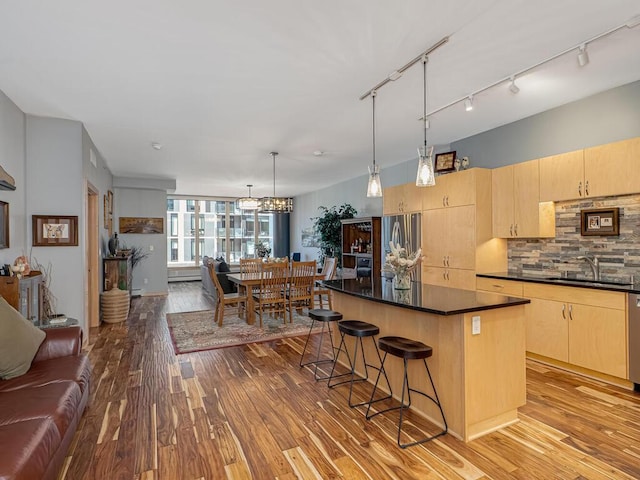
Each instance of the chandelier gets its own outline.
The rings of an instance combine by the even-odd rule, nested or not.
[[[259,201],[258,211],[262,213],[288,213],[293,211],[293,199],[289,197],[277,197],[275,190],[276,177],[275,172],[275,158],[278,154],[278,152],[270,152],[273,163],[273,197],[262,197]]]
[[[249,197],[244,197],[238,198],[236,201],[237,208],[243,210],[257,210],[259,206],[259,199],[251,196],[251,187],[254,185],[247,185],[249,192]]]

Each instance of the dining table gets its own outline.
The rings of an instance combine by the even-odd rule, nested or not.
[[[248,273],[228,273],[227,278],[240,287],[244,288],[247,293],[246,316],[247,324],[252,325],[255,323],[254,301],[252,293],[254,288],[260,286],[261,282],[261,272],[252,272]],[[325,275],[318,273],[314,276],[314,280],[323,280]]]

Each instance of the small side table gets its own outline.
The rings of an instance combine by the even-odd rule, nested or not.
[[[60,328],[78,325],[78,320],[73,318],[67,317],[66,321],[61,323],[52,323],[54,324],[49,323],[49,319],[45,319],[41,321],[40,325],[37,326],[41,329]]]

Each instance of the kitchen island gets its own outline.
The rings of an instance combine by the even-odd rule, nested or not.
[[[380,328],[380,336],[395,335],[421,341],[433,347],[433,355],[428,361],[451,433],[464,441],[468,441],[517,421],[517,409],[526,403],[525,358],[525,319],[524,306],[530,300],[495,294],[413,283],[410,290],[394,290],[391,282],[381,279],[356,279],[325,281],[325,285],[333,291],[333,309],[342,313],[345,319],[356,319],[374,324]],[[389,375],[394,394],[398,399],[402,388],[402,360],[389,357],[385,366]],[[413,396],[412,408],[438,424],[439,413],[432,404],[419,396]],[[409,367],[413,387],[429,392],[428,377],[417,361]],[[365,341],[367,359],[375,359],[375,353],[369,343]],[[475,321],[480,333],[474,334],[472,327],[474,317],[480,317]]]

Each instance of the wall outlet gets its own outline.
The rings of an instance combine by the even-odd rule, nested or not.
[[[473,316],[472,319],[472,335],[476,335],[480,334],[481,330],[481,320],[480,316]]]
[[[149,250],[149,251],[153,252],[151,251],[154,251],[154,246],[152,245],[150,245]]]
[[[146,284],[148,284],[148,279],[146,278],[145,277],[143,283]]]

